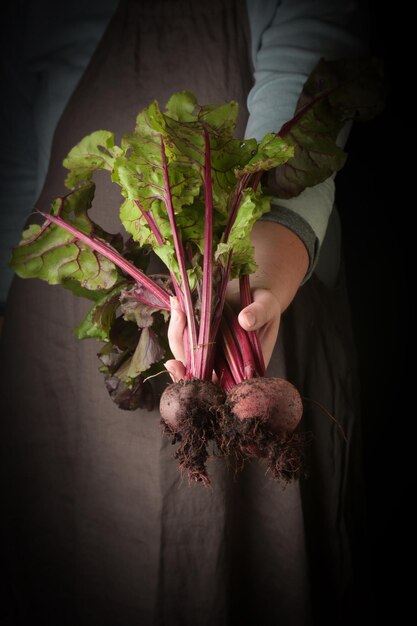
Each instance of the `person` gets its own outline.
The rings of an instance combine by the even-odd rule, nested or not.
[[[354,544],[361,527],[360,478],[357,457],[357,387],[351,328],[340,260],[340,226],[334,206],[334,180],[330,179],[291,200],[273,199],[273,210],[254,227],[253,238],[258,269],[251,279],[254,302],[238,315],[243,328],[259,331],[269,375],[289,378],[306,398],[305,427],[314,434],[308,477],[283,488],[266,475],[261,461],[249,462],[236,479],[220,458],[209,462],[212,487],[190,486],[179,474],[170,440],[161,436],[158,411],[123,413],[110,402],[97,367],[96,344],[76,341],[71,334],[89,305],[65,290],[35,281],[13,280],[8,297],[2,341],[2,389],[6,414],[2,422],[2,455],[6,513],[3,523],[13,612],[19,625],[40,621],[56,624],[223,626],[245,623],[294,625],[348,623],[358,594],[358,578],[354,574]],[[118,138],[133,125],[136,113],[154,98],[163,104],[174,91],[191,89],[202,103],[236,100],[242,109],[237,134],[259,139],[268,131],[277,131],[292,115],[304,81],[319,59],[358,56],[364,51],[357,31],[357,6],[354,2],[322,0],[214,0],[210,3],[124,0],[120,3],[61,116],[54,133],[48,171],[36,205],[43,208],[64,191],[62,159],[78,140],[99,127],[115,130]],[[119,191],[100,176],[92,213],[108,231],[118,230]],[[165,364],[174,379],[182,377],[182,316],[178,310],[171,318],[169,337],[175,359]],[[336,416],[346,440],[326,412]],[[159,394],[168,381],[158,381],[154,385]],[[234,299],[236,287],[231,284],[229,298]]]

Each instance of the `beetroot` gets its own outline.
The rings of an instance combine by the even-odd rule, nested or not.
[[[224,403],[225,395],[219,386],[210,381],[192,379],[171,384],[166,388],[161,397],[160,404],[160,412],[165,432],[173,436],[172,444],[180,442],[175,458],[179,461],[180,467],[187,470],[190,479],[198,482],[209,483],[206,467],[206,463],[208,456],[208,445],[209,441],[217,438],[216,432],[218,428],[217,412]]]
[[[293,432],[298,425],[302,415],[303,409],[302,401],[298,390],[286,380],[281,378],[262,378],[246,380],[235,386],[228,394],[227,403],[234,416],[240,420],[255,418],[261,423],[272,433],[281,434]]]
[[[285,379],[260,377],[246,380],[234,386],[229,392],[222,412],[220,448],[224,454],[231,455],[242,461],[250,457],[266,458],[272,475],[287,482],[302,475],[302,456],[304,436],[296,431],[302,416],[303,408],[301,397],[296,388]]]

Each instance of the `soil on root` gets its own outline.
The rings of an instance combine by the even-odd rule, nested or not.
[[[208,447],[209,442],[218,438],[218,411],[224,400],[224,394],[218,386],[206,381],[189,380],[174,384],[184,386],[185,390],[184,397],[179,393],[179,416],[174,426],[168,423],[162,418],[161,423],[166,434],[172,437],[172,444],[180,444],[174,456],[179,462],[180,469],[187,472],[190,482],[200,482],[206,485],[210,484],[206,464],[209,456]],[[191,386],[186,389],[187,384]]]
[[[250,418],[243,420],[239,420],[228,410],[227,406],[223,406],[219,420],[219,427],[216,433],[216,443],[222,455],[231,459],[237,471],[241,470],[248,459],[255,458],[265,459],[268,470],[274,478],[286,484],[301,477],[305,476],[305,453],[309,440],[308,435],[302,432],[284,433],[273,433],[257,418]]]

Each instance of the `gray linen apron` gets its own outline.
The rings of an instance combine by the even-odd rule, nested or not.
[[[52,287],[35,280],[13,280],[2,343],[3,386],[2,453],[3,463],[5,540],[8,556],[7,572],[20,624],[40,623],[57,626],[227,626],[246,623],[296,626],[326,623],[343,624],[340,614],[349,591],[351,569],[348,523],[355,507],[347,504],[352,476],[349,467],[350,447],[345,444],[335,423],[313,403],[306,401],[305,427],[314,434],[308,479],[283,487],[265,474],[265,466],[255,459],[236,480],[221,459],[208,462],[213,487],[191,486],[179,474],[170,440],[161,435],[158,411],[122,412],[111,403],[98,370],[98,342],[76,340],[72,333],[89,306],[61,287]],[[243,133],[247,117],[246,98],[252,83],[249,32],[244,2],[226,0],[170,2],[122,2],[61,119],[55,134],[49,173],[37,206],[47,209],[52,199],[64,192],[62,160],[71,147],[85,135],[99,128],[115,130],[118,138],[133,127],[136,113],[156,98],[163,105],[172,92],[187,88],[195,92],[200,102],[239,101],[241,109],[239,136]],[[351,337],[343,287],[328,289],[314,276],[300,291],[285,317],[268,374],[286,376],[298,385],[303,395],[320,403],[337,418],[352,441],[355,409],[355,377],[351,355]],[[98,175],[93,215],[107,230],[118,230],[119,191],[105,175]],[[169,381],[158,379],[154,387],[159,393]]]

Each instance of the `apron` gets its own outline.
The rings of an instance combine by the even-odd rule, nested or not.
[[[17,623],[25,626],[37,622],[62,626],[232,626],[249,622],[259,625],[304,626],[329,623],[341,624],[351,597],[352,528],[357,528],[355,510],[360,508],[355,472],[355,422],[357,390],[350,326],[343,285],[328,289],[315,275],[301,289],[283,318],[281,333],[267,373],[285,377],[296,384],[306,399],[305,428],[313,434],[307,478],[284,487],[270,479],[262,462],[253,459],[236,478],[222,459],[209,460],[210,488],[190,484],[179,473],[170,439],[162,435],[158,411],[121,412],[108,397],[96,357],[100,344],[92,340],[78,341],[73,332],[90,305],[59,286],[52,287],[38,280],[14,280],[8,304],[2,346],[4,417],[2,421],[2,446],[6,572]],[[47,179],[37,206],[46,209],[56,196],[65,193],[62,160],[72,146],[85,135],[100,128],[116,131],[116,141],[134,126],[136,113],[156,98],[163,106],[173,91],[191,89],[202,103],[236,100],[240,105],[239,137],[243,135],[247,119],[246,98],[253,81],[250,54],[250,35],[244,1],[214,0],[210,2],[122,1],[57,127]],[[100,173],[91,217],[111,233],[119,229],[118,210],[121,199],[118,188]],[[335,423],[316,402],[336,417],[350,442],[346,444]],[[161,376],[153,386],[159,394],[169,381]]]

